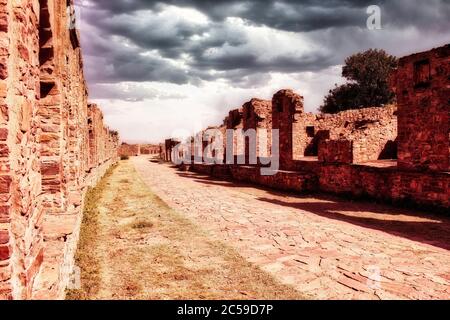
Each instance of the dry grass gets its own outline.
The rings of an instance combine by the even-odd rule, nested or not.
[[[140,219],[136,221],[135,220],[132,224],[131,222],[131,228],[136,229],[148,229],[153,227],[153,223],[144,219]]]
[[[81,228],[81,233],[78,248],[76,255],[76,265],[82,269],[81,281],[83,287],[79,290],[67,290],[67,299],[72,300],[84,300],[94,295],[98,292],[101,279],[99,271],[100,269],[100,262],[95,251],[89,250],[96,246],[99,239],[97,236],[100,228],[99,223],[99,215],[98,204],[107,185],[108,180],[115,170],[116,166],[110,168],[95,188],[89,189],[87,193],[83,210],[83,220]]]
[[[82,290],[69,293],[68,299],[302,299],[301,295],[291,287],[278,283],[268,274],[243,259],[236,251],[222,243],[211,239],[208,234],[166,205],[162,200],[152,193],[142,181],[130,161],[124,161],[91,192],[86,208],[81,240],[76,260],[82,271]]]

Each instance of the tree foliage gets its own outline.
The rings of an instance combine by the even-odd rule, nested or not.
[[[342,76],[348,80],[346,84],[339,86],[335,86],[324,99],[324,104],[320,107],[320,111],[324,113],[335,113],[350,109],[357,109],[378,106],[394,102],[395,96],[389,85],[389,74],[398,66],[398,59],[394,56],[388,54],[383,50],[370,49],[370,50],[352,55],[346,59],[342,72]]]

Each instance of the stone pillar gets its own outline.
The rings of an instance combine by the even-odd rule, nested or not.
[[[420,53],[405,57],[400,60],[398,69],[393,77],[393,87],[397,94],[398,108],[398,165],[400,169],[420,171],[441,171],[446,172],[450,170],[449,163],[449,143],[450,77],[450,44],[427,52]]]
[[[238,135],[236,134],[237,130],[243,130],[243,109],[236,109],[230,111],[228,116],[225,121],[226,130],[233,130],[233,134],[232,143],[228,142],[228,135],[226,135],[224,143],[225,145],[224,152],[226,158],[227,149],[232,146],[232,153],[234,157],[233,163],[236,163],[236,157],[244,154],[245,143],[238,143]]]
[[[255,130],[256,134],[256,157],[269,157],[271,153],[272,114],[272,102],[259,99],[252,99],[252,100],[243,105],[243,129],[246,133],[249,130]],[[249,163],[248,159],[249,159],[250,152],[255,152],[255,150],[250,150],[250,142],[247,137],[245,140],[245,147],[246,163]],[[265,137],[267,138],[266,144],[263,148],[260,144],[260,140]],[[262,150],[266,150],[267,151],[263,154]]]
[[[172,150],[171,139],[166,139],[165,142],[165,161],[170,162],[172,161],[172,157],[171,156]]]
[[[273,129],[279,129],[280,151],[280,170],[289,170],[293,168],[294,151],[293,134],[296,129],[296,115],[304,112],[303,103],[303,97],[295,93],[291,90],[282,90],[274,95],[272,102],[272,115]]]

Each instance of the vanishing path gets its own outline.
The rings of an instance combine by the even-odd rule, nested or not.
[[[244,258],[271,274],[281,282],[292,286],[300,292],[321,299],[385,299],[402,298],[409,299],[450,298],[450,219],[377,204],[349,202],[332,197],[304,197],[272,192],[252,187],[211,180],[206,177],[189,173],[180,172],[168,165],[153,163],[146,156],[131,159],[138,172],[154,193],[175,210],[213,236],[215,240],[221,241],[234,248]],[[202,246],[202,242],[196,242],[196,246]]]
[[[77,266],[81,268],[81,289],[68,292],[67,299],[235,299],[300,299],[304,297],[291,287],[279,283],[271,276],[246,261],[232,248],[210,238],[206,232],[169,207],[154,194],[140,178],[130,161],[121,161],[117,167],[110,171],[94,190],[89,192],[85,210],[80,242],[77,254]]]

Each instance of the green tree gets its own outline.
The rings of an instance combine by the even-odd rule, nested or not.
[[[341,75],[348,80],[346,84],[338,86],[331,90],[324,100],[324,104],[320,107],[320,111],[324,113],[335,113],[350,109],[357,109],[378,106],[394,102],[395,96],[389,85],[389,74],[398,66],[398,59],[394,56],[388,54],[383,50],[370,49],[364,52],[355,54],[347,58]]]

